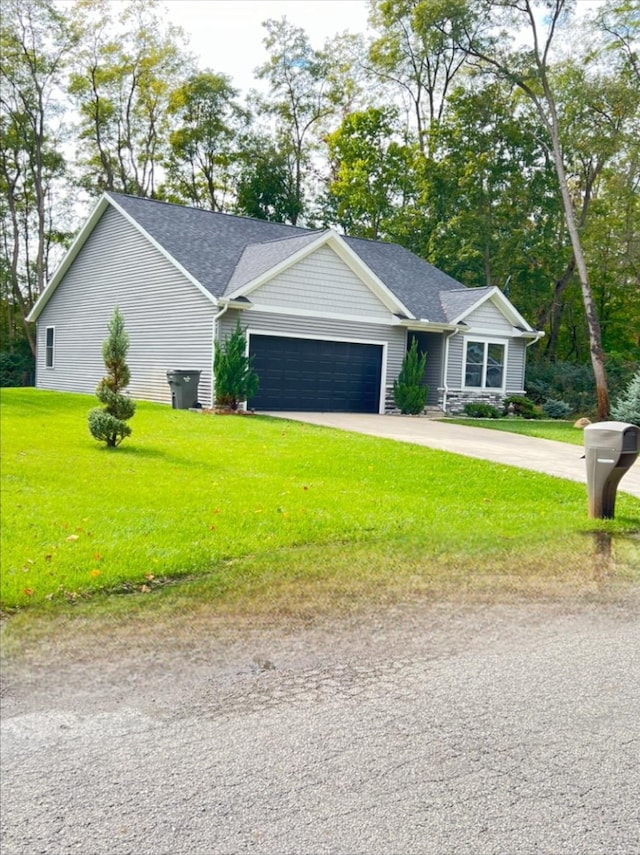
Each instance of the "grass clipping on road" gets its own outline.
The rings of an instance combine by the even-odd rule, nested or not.
[[[350,609],[360,602],[387,602],[412,596],[549,596],[565,590],[586,592],[640,581],[640,501],[619,492],[616,521],[588,521],[585,486],[530,472],[419,447],[265,417],[225,418],[139,403],[133,436],[116,451],[97,444],[86,431],[86,413],[93,400],[87,396],[12,389],[2,392],[2,603],[4,611],[104,610],[122,613],[151,606],[161,611],[193,611],[213,605],[220,611],[302,614],[325,608]],[[130,593],[132,597],[104,595]]]

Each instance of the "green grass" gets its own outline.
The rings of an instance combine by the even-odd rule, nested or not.
[[[540,590],[562,577],[571,581],[599,566],[589,532],[599,529],[615,536],[617,576],[626,580],[639,578],[640,500],[620,493],[616,521],[588,521],[585,486],[534,473],[404,444],[266,417],[209,416],[141,402],[131,423],[134,435],[115,450],[99,445],[88,434],[86,414],[95,401],[90,396],[12,389],[2,391],[2,603],[5,610],[83,602],[100,593],[153,594],[156,604],[204,600],[232,609],[239,603],[294,610],[317,600],[347,603],[353,599],[451,591]]]
[[[447,421],[466,426],[478,427],[520,434],[533,437],[558,441],[579,445],[584,445],[583,430],[574,427],[574,421],[546,420],[536,420],[515,418],[495,419],[477,419],[447,418]]]

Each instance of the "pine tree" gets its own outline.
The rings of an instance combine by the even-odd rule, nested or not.
[[[634,376],[625,391],[612,407],[611,412],[612,416],[617,420],[640,426],[640,370]]]
[[[408,351],[405,355],[398,378],[394,382],[393,391],[395,404],[400,410],[402,414],[418,414],[422,412],[425,406],[429,388],[423,381],[426,362],[426,353],[419,354],[417,339],[414,338]]]
[[[251,365],[252,359],[246,355],[246,340],[239,322],[237,322],[236,328],[230,337],[226,339],[222,345],[216,340],[214,362],[216,405],[236,411],[240,403],[244,402],[254,396],[258,390],[259,380]]]
[[[108,373],[99,383],[96,389],[96,395],[105,407],[96,407],[90,411],[88,418],[90,432],[97,440],[106,442],[108,447],[117,447],[125,437],[130,436],[132,431],[126,421],[134,415],[136,403],[122,392],[130,382],[130,371],[125,359],[129,348],[129,337],[125,330],[124,319],[117,306],[108,327],[109,334],[102,347],[102,355]]]

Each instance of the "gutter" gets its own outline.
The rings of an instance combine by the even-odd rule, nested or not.
[[[217,328],[219,319],[227,312],[230,307],[230,302],[226,302],[218,313],[213,317],[212,326],[212,355],[211,392],[211,404],[213,408],[215,405],[215,371],[214,367],[215,343],[217,339]]]

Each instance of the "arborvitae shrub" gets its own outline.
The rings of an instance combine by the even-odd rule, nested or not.
[[[246,338],[238,321],[234,332],[221,344],[216,340],[214,347],[214,368],[216,405],[236,411],[241,403],[251,398],[257,393],[259,386],[259,379],[252,367],[252,357],[246,356]]]
[[[414,338],[409,349],[405,355],[398,378],[394,381],[393,392],[395,404],[400,410],[402,414],[420,414],[424,409],[429,389],[423,382],[424,372],[426,364],[426,353],[419,354],[417,339]]]

